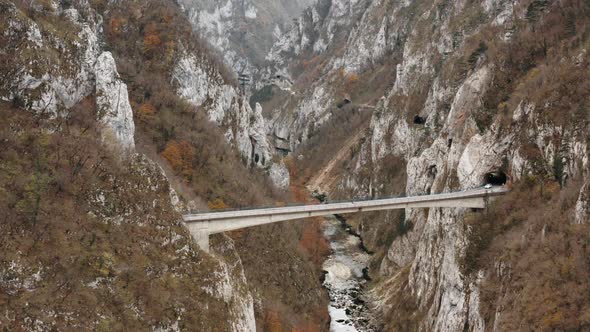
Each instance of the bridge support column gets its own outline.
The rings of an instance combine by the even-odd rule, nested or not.
[[[185,224],[192,236],[195,241],[203,251],[209,253],[209,238],[210,234],[209,229],[209,222],[191,223],[185,223]]]
[[[202,250],[208,253],[209,253],[209,236],[210,234],[202,232],[197,232],[199,233],[191,233],[194,239]]]

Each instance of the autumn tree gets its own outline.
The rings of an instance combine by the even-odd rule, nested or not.
[[[209,209],[214,210],[221,210],[229,208],[229,207],[221,198],[217,198],[212,201],[208,202],[208,205]]]
[[[156,110],[154,106],[149,102],[148,102],[141,104],[137,110],[137,114],[139,118],[144,119],[148,119],[154,117]]]
[[[192,161],[194,157],[193,147],[186,141],[174,141],[169,141],[161,155],[165,158],[177,174],[181,175],[190,181],[192,166]]]
[[[269,310],[271,311],[266,312],[264,323],[265,328],[264,329],[265,331],[274,332],[278,332],[282,331],[282,327],[281,320],[278,313],[275,311]]]
[[[329,244],[323,234],[322,223],[322,219],[314,219],[311,221],[307,222],[299,242],[300,244],[305,250],[308,256],[316,265],[321,266],[326,257],[330,252]]]
[[[156,50],[161,46],[162,42],[161,38],[156,26],[153,24],[151,24],[146,27],[143,40],[143,49],[145,53],[150,53]]]
[[[117,37],[121,36],[122,32],[124,31],[124,27],[127,23],[128,22],[126,18],[120,17],[112,17],[109,21],[109,23],[107,27],[107,34],[111,37]]]

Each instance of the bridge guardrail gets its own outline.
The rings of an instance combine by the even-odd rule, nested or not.
[[[228,212],[241,211],[245,211],[276,208],[297,207],[311,205],[315,205],[330,204],[362,202],[378,200],[382,200],[400,198],[414,197],[431,196],[447,194],[462,193],[485,188],[481,186],[479,187],[474,187],[453,191],[449,191],[449,190],[437,193],[425,193],[413,194],[409,196],[407,194],[387,196],[383,196],[376,198],[366,197],[356,198],[345,200],[330,200],[325,203],[313,204],[297,203],[288,203],[281,205],[265,205],[254,207],[232,208],[203,211],[189,211],[188,215],[196,214]],[[502,186],[497,186],[493,188],[505,188]]]

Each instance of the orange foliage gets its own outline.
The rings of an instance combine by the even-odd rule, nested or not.
[[[247,230],[245,229],[241,229],[239,230],[231,231],[227,233],[231,239],[236,240],[236,241],[241,239],[247,234]]]
[[[318,332],[322,331],[319,324],[317,323],[311,322],[307,322],[302,325],[297,326],[292,328],[291,332]],[[329,320],[329,316],[325,319]]]
[[[156,111],[155,107],[151,104],[152,103],[147,102],[145,103],[144,103],[139,107],[138,111],[141,116],[149,117],[155,115]]]
[[[162,153],[162,157],[166,159],[171,166],[177,173],[182,175],[186,177],[190,177],[192,166],[192,161],[194,157],[193,149],[188,142],[184,141],[174,141],[174,140],[167,143],[166,147]]]
[[[161,37],[160,36],[155,26],[151,25],[146,28],[146,31],[144,37],[143,43],[144,45],[144,50],[145,52],[149,52],[154,50],[158,48],[162,43]]]
[[[357,74],[353,73],[349,74],[348,74],[345,79],[345,87],[346,91],[351,92],[353,89],[354,84],[358,82],[359,78]]]
[[[111,36],[120,36],[123,31],[123,26],[127,24],[127,22],[128,22],[126,18],[118,17],[114,17],[110,19],[107,29],[107,33]]]
[[[353,73],[347,76],[347,83],[349,84],[353,84],[357,82],[358,80],[359,79],[357,74]]]
[[[303,68],[304,66],[305,71],[318,65],[321,60],[320,56],[316,56],[308,60],[304,60],[303,63]]]
[[[226,209],[230,207],[222,200],[223,199],[217,198],[215,199],[215,200],[208,202],[208,205],[209,209],[213,210],[217,210]]]
[[[322,225],[322,220],[318,218],[319,219],[314,219],[306,224],[299,242],[304,249],[311,260],[315,265],[321,266],[326,257],[330,254],[330,246],[323,234]]]
[[[308,256],[314,264],[321,266],[324,260],[330,253],[330,249],[329,244],[323,234],[321,218],[314,218],[313,220],[306,223],[303,230],[303,233],[299,241],[300,246],[304,249]],[[292,158],[288,158],[286,162],[288,168],[292,179],[290,189],[291,192],[296,201],[310,204],[316,203],[318,202],[311,202],[309,193],[303,183],[305,179],[297,173],[297,168],[293,165],[294,162]]]
[[[264,322],[264,331],[271,332],[281,332],[282,330],[282,326],[280,318],[277,312],[275,311],[267,311],[265,315]]]
[[[165,23],[169,24],[173,21],[174,17],[174,13],[169,9],[165,9],[161,14],[162,19]]]
[[[144,50],[149,51],[150,51],[156,48],[161,45],[161,40],[158,34],[146,34],[144,37]]]

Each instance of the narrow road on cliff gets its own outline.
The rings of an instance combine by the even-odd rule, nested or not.
[[[344,159],[348,158],[351,148],[359,141],[364,134],[364,130],[361,130],[354,136],[346,141],[342,147],[335,155],[326,166],[321,169],[317,174],[310,179],[307,186],[311,191],[316,190],[319,192],[325,192],[327,187],[336,179],[332,177],[332,172],[337,165]]]

